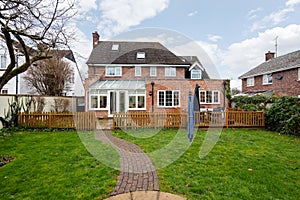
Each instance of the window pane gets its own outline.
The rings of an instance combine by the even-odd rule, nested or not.
[[[136,68],[135,66],[135,76],[141,76],[141,67],[137,66]]]
[[[1,58],[1,68],[6,68],[6,55],[1,55],[0,60]]]
[[[115,70],[115,75],[120,76],[121,74],[121,67],[116,67]]]
[[[150,70],[150,76],[156,76],[156,67],[151,67]]]
[[[138,96],[138,108],[145,108],[145,97],[143,96]]]
[[[106,75],[115,75],[115,72],[114,67],[107,67],[106,70]]]
[[[91,96],[91,108],[98,108],[98,96]]]
[[[179,91],[174,91],[174,106],[179,106]]]
[[[192,69],[191,72],[191,78],[194,79],[201,79],[201,70],[196,69]]]
[[[172,67],[169,67],[165,68],[165,76],[176,76],[176,68]]]
[[[200,91],[200,103],[206,103],[205,98],[205,91]]]
[[[166,91],[166,106],[172,106],[172,91]]]
[[[107,106],[107,96],[100,96],[100,108],[106,108]]]
[[[214,103],[219,103],[219,92],[218,91],[214,91],[213,95],[214,93]]]
[[[129,108],[136,108],[136,96],[129,96]]]
[[[212,103],[212,91],[206,91],[206,103]]]
[[[159,91],[159,106],[164,106],[164,100],[165,98],[164,91]]]

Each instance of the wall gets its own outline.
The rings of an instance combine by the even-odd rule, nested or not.
[[[272,74],[272,84],[267,85],[263,85],[262,82],[262,76],[256,76],[254,82],[254,86],[249,86],[247,87],[246,83],[246,79],[242,79],[242,92],[245,93],[252,92],[269,90],[273,90],[277,96],[281,96],[285,95],[292,96],[296,96],[300,95],[300,80],[298,80],[298,70],[296,67],[295,69],[287,70],[280,72],[276,72]],[[282,76],[281,80],[276,79],[276,76]]]

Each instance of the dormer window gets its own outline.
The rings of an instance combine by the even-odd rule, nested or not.
[[[191,79],[201,79],[202,77],[202,71],[199,69],[195,68],[191,70]]]
[[[145,59],[145,52],[137,52],[137,54],[136,58],[139,59]]]
[[[118,51],[119,49],[119,44],[113,44],[112,47],[112,51]]]

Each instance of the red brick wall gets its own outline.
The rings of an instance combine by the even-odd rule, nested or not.
[[[161,111],[166,110],[166,111],[170,110],[174,110],[174,108],[163,108],[157,107],[158,102],[157,91],[160,90],[180,90],[180,106],[178,109],[184,112],[187,112],[188,106],[188,95],[190,91],[194,96],[194,90],[197,83],[198,83],[200,87],[199,90],[218,90],[220,93],[220,104],[203,104],[200,106],[205,106],[205,108],[211,108],[224,107],[223,83],[223,80],[168,80],[164,80],[158,79],[160,80],[148,80],[146,83],[146,88],[147,92],[146,97],[146,106],[147,110],[151,110],[152,108],[152,96],[149,96],[149,90],[150,92],[152,87],[151,85],[151,81],[155,82],[154,89],[154,111]],[[227,106],[227,99],[225,103]]]
[[[252,92],[266,90],[273,90],[277,96],[281,96],[285,95],[292,96],[296,96],[300,95],[300,82],[298,79],[298,69],[296,68],[297,69],[285,70],[287,71],[277,72],[272,74],[272,80],[273,80],[272,84],[267,85],[263,85],[262,82],[262,76],[256,76],[254,82],[254,86],[251,86],[247,87],[246,82],[247,79],[243,79],[242,82],[242,92]],[[282,76],[281,80],[276,79],[276,76]]]

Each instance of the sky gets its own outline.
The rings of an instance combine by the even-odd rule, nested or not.
[[[252,68],[264,62],[266,51],[276,52],[275,44],[277,43],[277,57],[300,49],[300,0],[228,0],[224,1],[216,0],[138,0],[76,0],[76,7],[78,11],[76,16],[67,27],[75,32],[76,39],[71,46],[80,64],[81,70],[84,74],[87,68],[85,64],[92,49],[92,32],[97,31],[100,35],[100,40],[111,40],[115,38],[122,39],[130,33],[141,39],[152,41],[156,39],[171,50],[174,54],[183,53],[194,54],[191,50],[191,42],[198,45],[203,51],[199,51],[194,55],[203,54],[207,55],[213,66],[199,57],[204,66],[214,78],[231,79],[231,87],[241,88],[241,82],[238,77]],[[177,36],[181,36],[188,41],[185,45],[181,44],[182,48],[190,51],[182,52],[174,44]],[[141,34],[153,29],[161,32],[165,29],[166,34],[152,34],[150,39],[145,35]],[[169,45],[172,40],[174,45]],[[132,39],[132,35],[126,38]]]

